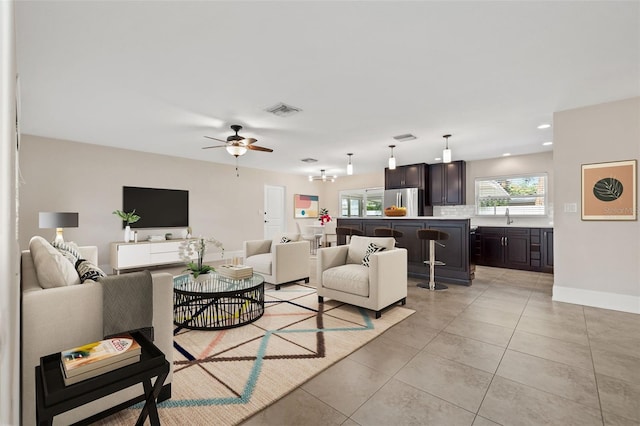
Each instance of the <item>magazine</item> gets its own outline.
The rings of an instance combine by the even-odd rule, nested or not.
[[[140,359],[141,347],[129,333],[123,335],[114,337],[74,348],[61,352],[61,362],[64,376],[68,378],[88,372],[126,359],[133,358],[132,364]]]
[[[132,357],[126,358],[116,362],[102,366],[86,372],[69,377],[67,377],[62,363],[61,364],[61,368],[65,386],[67,386],[84,380],[109,372],[134,363],[139,361],[139,356],[134,356]]]

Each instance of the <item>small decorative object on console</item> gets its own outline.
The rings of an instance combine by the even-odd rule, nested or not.
[[[124,232],[124,242],[128,242],[131,241],[131,231],[130,224],[137,222],[141,217],[135,214],[135,209],[130,212],[125,212],[120,210],[116,210],[111,213],[115,214],[123,220],[126,224]]]

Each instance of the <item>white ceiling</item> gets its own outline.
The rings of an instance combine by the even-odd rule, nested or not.
[[[23,133],[231,164],[235,161],[224,149],[200,149],[213,143],[205,135],[223,139],[232,134],[230,124],[244,125],[241,135],[258,139],[257,145],[273,148],[274,153],[250,152],[239,158],[239,166],[317,175],[323,167],[330,174],[345,175],[348,152],[352,152],[356,174],[383,170],[389,155],[388,145],[395,143],[398,164],[433,163],[445,144],[442,135],[451,132],[450,145],[454,159],[473,160],[498,157],[507,152],[517,155],[553,149],[541,144],[553,139],[553,129],[537,130],[540,123],[552,123],[553,112],[640,95],[640,1],[539,2],[435,2],[338,2],[241,2],[205,1],[88,2],[53,1],[18,1],[16,8],[18,70],[21,83],[21,128]],[[280,101],[304,110],[285,119],[263,111]],[[408,132],[418,139],[399,143],[391,137]],[[310,156],[319,160],[311,166],[299,160]]]

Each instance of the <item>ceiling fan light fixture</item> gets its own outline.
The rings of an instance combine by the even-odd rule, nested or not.
[[[244,155],[247,151],[246,147],[241,145],[237,145],[233,144],[235,145],[227,145],[226,148],[227,152],[232,155],[236,157]]]
[[[445,148],[443,151],[442,158],[443,163],[451,163],[452,159],[452,151],[449,149],[448,144],[448,138],[452,135],[448,134],[447,135],[443,135],[446,141]]]
[[[347,166],[347,175],[353,175],[353,170],[352,157],[353,153],[348,153],[348,158],[349,158]]]
[[[395,170],[396,168],[396,160],[393,153],[393,149],[395,148],[395,145],[389,145],[389,147],[391,150],[391,155],[388,161],[388,166],[389,170]]]

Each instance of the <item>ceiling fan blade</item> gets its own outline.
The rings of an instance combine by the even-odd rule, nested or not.
[[[206,136],[203,137],[214,140],[225,143],[227,143],[227,141],[226,140],[222,140],[217,138]]]
[[[242,141],[247,145],[249,145],[254,143],[257,142],[257,139],[253,138],[246,138]]]
[[[214,146],[210,146],[204,147],[202,149],[220,148],[223,148],[227,146],[228,145],[218,145]]]
[[[246,148],[250,149],[248,150],[253,150],[267,152],[273,152],[273,149],[263,147],[254,145],[247,145]]]

